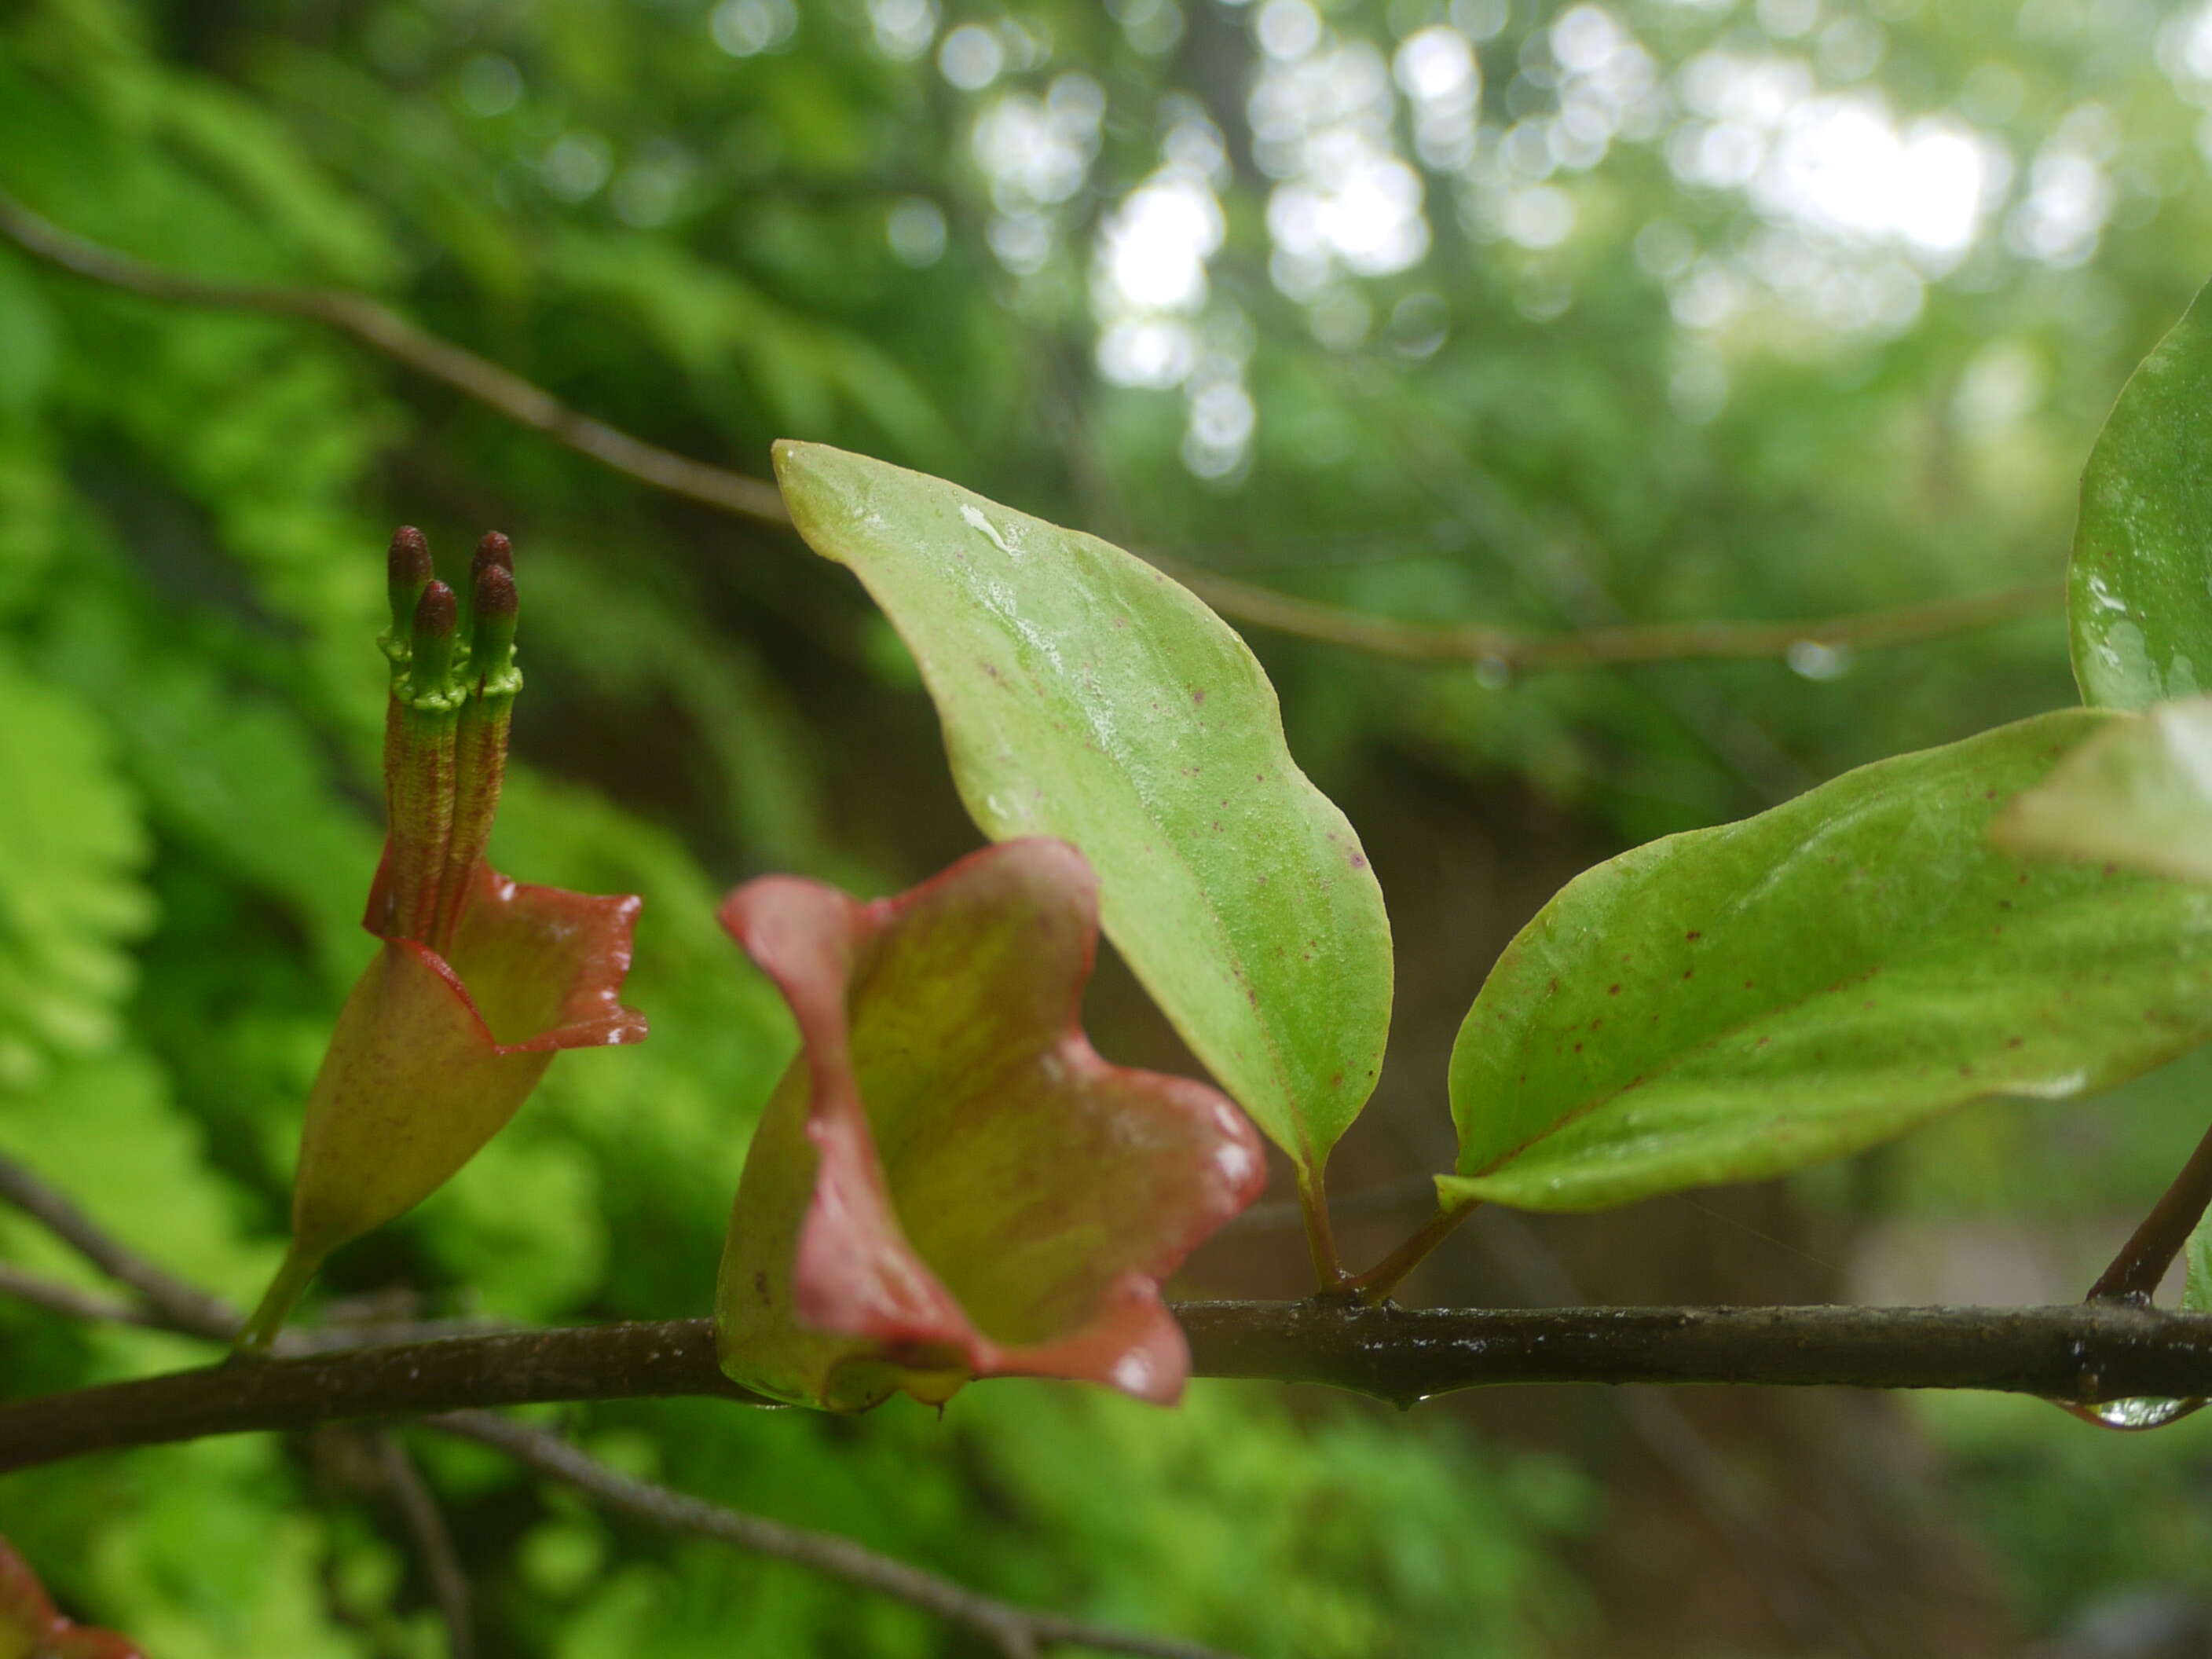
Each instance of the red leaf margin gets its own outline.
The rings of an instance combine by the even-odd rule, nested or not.
[[[1079,1024],[1081,999],[1096,960],[1097,881],[1086,860],[1069,843],[1039,838],[1012,841],[972,854],[907,893],[868,903],[799,878],[767,877],[732,892],[719,912],[723,926],[781,989],[799,1027],[803,1050],[779,1092],[804,1090],[805,1136],[817,1157],[791,1264],[788,1308],[799,1324],[853,1341],[808,1387],[761,1372],[744,1338],[775,1311],[774,1289],[741,1243],[767,1218],[745,1212],[748,1198],[775,1201],[781,1182],[747,1166],[722,1280],[719,1326],[725,1369],[739,1381],[817,1405],[871,1406],[897,1388],[936,1403],[973,1376],[1023,1375],[1094,1380],[1158,1404],[1178,1400],[1189,1371],[1188,1344],[1158,1289],[1196,1245],[1257,1198],[1267,1176],[1257,1133],[1226,1097],[1203,1082],[1109,1064],[1095,1051]],[[1116,1238],[1131,1251],[1091,1296],[1085,1315],[1042,1340],[1001,1340],[988,1334],[911,1237],[872,1121],[854,1051],[874,969],[903,933],[996,892],[1028,907],[1039,971],[1062,973],[1057,1010],[1029,1058],[1037,1098],[1050,1094],[1076,1109],[1060,1119],[1034,1114],[1026,1129],[1066,1143],[1043,1152],[1079,1158],[1105,1122],[1112,1153],[1136,1152],[1151,1184],[1131,1197],[1129,1221],[1150,1224]],[[1008,1206],[1034,1194],[992,1194]]]

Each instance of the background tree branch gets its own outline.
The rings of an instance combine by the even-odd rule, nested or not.
[[[1865,649],[1936,638],[2057,609],[2063,596],[2057,580],[1826,618],[1777,622],[1709,621],[1613,626],[1551,634],[1396,621],[1262,587],[1153,553],[1142,554],[1225,616],[1254,627],[1414,662],[1481,664],[1508,672],[1700,659],[1779,659],[1800,644]],[[331,328],[573,450],[653,488],[761,523],[788,528],[790,517],[775,483],[681,455],[578,412],[538,385],[409,322],[392,308],[366,295],[337,290],[236,286],[164,270],[65,231],[0,190],[0,236],[42,263],[87,281],[159,301],[292,317]]]

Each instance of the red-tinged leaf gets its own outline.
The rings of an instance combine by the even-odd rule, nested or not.
[[[30,1659],[40,1643],[63,1623],[40,1582],[28,1565],[3,1537],[0,1539],[0,1659]]]
[[[110,1632],[74,1625],[58,1613],[35,1575],[4,1538],[0,1538],[0,1659],[145,1659],[142,1650],[134,1644]]]
[[[69,1626],[33,1650],[33,1659],[146,1659],[143,1650],[135,1644],[112,1632],[80,1626]]]
[[[1265,1182],[1257,1135],[1225,1097],[1202,1083],[1109,1065],[1092,1050],[1077,1020],[1097,939],[1097,882],[1079,852],[1060,842],[1021,839],[972,855],[908,895],[866,904],[815,883],[772,877],[738,889],[723,906],[723,923],[782,990],[799,1022],[804,1049],[769,1105],[749,1154],[722,1264],[716,1326],[723,1367],[738,1382],[776,1397],[836,1409],[864,1409],[899,1389],[939,1402],[974,1376],[1021,1374],[1092,1379],[1162,1403],[1178,1398],[1189,1366],[1184,1341],[1157,1287],[1196,1243],[1250,1202]]]
[[[446,957],[414,939],[388,938],[346,1001],[308,1102],[294,1198],[294,1241],[285,1265],[246,1333],[250,1345],[267,1340],[323,1260],[334,1249],[398,1216],[443,1185],[510,1120],[560,1049],[635,1042],[647,1035],[644,1018],[618,1002],[640,902],[635,896],[604,897],[517,883],[480,866]],[[383,915],[386,876],[380,873],[370,896],[369,916]]]
[[[404,1212],[449,1179],[510,1119],[560,1049],[638,1042],[645,1034],[644,1018],[617,1002],[640,902],[635,896],[602,897],[520,884],[480,867],[447,958],[413,939],[388,939],[347,1001],[309,1100],[295,1199],[295,1249],[321,1255]],[[380,879],[369,913],[380,913]]]

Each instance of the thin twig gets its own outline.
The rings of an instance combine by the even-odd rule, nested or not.
[[[1701,622],[1620,625],[1559,633],[1529,633],[1483,626],[1449,626],[1391,620],[1259,586],[1155,554],[1148,560],[1223,613],[1250,625],[1384,656],[1430,663],[1474,663],[1510,673],[1702,659],[1765,659],[1785,657],[1798,646],[1867,650],[1954,634],[2056,611],[2063,595],[2057,581],[2039,582],[1982,593],[1798,622]]]
[[[643,483],[722,510],[773,524],[787,525],[789,516],[774,484],[676,454],[576,412],[545,390],[488,360],[418,328],[387,307],[364,295],[337,290],[235,286],[167,271],[72,234],[0,191],[0,234],[41,261],[87,280],[157,301],[294,317],[321,324],[352,337],[392,359],[487,405],[510,419]]]
[[[635,1515],[798,1563],[884,1592],[985,1632],[1012,1659],[1030,1659],[1043,1646],[1073,1644],[1151,1659],[1231,1659],[1200,1645],[1126,1632],[1016,1607],[846,1540],[747,1516],[623,1476],[553,1437],[481,1411],[464,1410],[427,1418],[424,1426],[488,1443]],[[0,1266],[0,1291],[72,1317],[149,1325],[227,1345],[240,1320],[236,1308],[176,1281],[106,1235],[64,1197],[20,1165],[0,1157],[0,1195],[49,1226],[119,1283],[165,1287],[159,1305],[142,1309],[79,1292]],[[396,1442],[386,1433],[379,1436],[379,1456],[386,1480],[422,1555],[452,1640],[453,1659],[472,1659],[467,1588],[435,1501]],[[375,1353],[374,1339],[425,1324],[410,1322],[336,1333],[288,1329],[275,1344],[276,1360],[225,1363],[198,1374],[221,1379],[219,1387],[251,1393],[287,1364],[326,1363],[339,1353]],[[772,1404],[720,1380],[705,1321],[613,1329],[659,1331],[643,1350],[648,1363],[672,1362],[698,1383],[701,1366],[714,1372],[715,1384],[702,1390],[757,1404]],[[473,1334],[389,1348],[402,1356],[471,1340],[495,1344],[494,1367],[519,1363],[530,1370],[534,1334],[482,1329]]]
[[[2056,609],[2061,593],[2053,582],[1804,622],[1703,622],[1615,626],[1552,634],[1395,621],[1259,586],[1158,555],[1145,555],[1223,614],[1255,627],[1392,658],[1429,663],[1485,664],[1508,673],[1691,659],[1774,659],[1802,644],[1866,649],[1941,636]],[[45,264],[88,281],[157,301],[290,317],[328,326],[621,474],[683,498],[766,524],[787,527],[790,517],[774,483],[665,449],[573,410],[544,389],[489,360],[419,328],[380,301],[349,291],[237,286],[167,271],[76,236],[0,191],[0,236]]]
[[[617,1473],[554,1435],[488,1413],[467,1412],[425,1418],[423,1426],[491,1445],[529,1468],[576,1486],[605,1505],[666,1528],[720,1540],[750,1552],[799,1564],[894,1597],[985,1635],[1012,1659],[1025,1659],[1043,1646],[1069,1644],[1156,1659],[1225,1659],[1218,1651],[1197,1644],[1111,1630],[1022,1608],[976,1594],[951,1580],[876,1553],[839,1536],[803,1529],[716,1505]]]
[[[1438,1208],[1436,1214],[1372,1268],[1351,1279],[1344,1288],[1371,1304],[1384,1299],[1479,1207],[1479,1201]]]
[[[2113,1299],[2148,1306],[2158,1285],[2212,1203],[2212,1130],[2208,1130],[2178,1176],[2087,1293],[2091,1300]]]
[[[66,1197],[11,1160],[0,1156],[0,1200],[34,1219],[112,1279],[137,1292],[165,1324],[177,1330],[226,1340],[236,1328],[236,1316],[227,1304],[164,1272],[117,1242]]]
[[[1346,1197],[1330,1196],[1329,1207],[1333,1220],[1351,1218],[1395,1214],[1417,1204],[1425,1207],[1434,1205],[1437,1192],[1433,1177],[1424,1175],[1410,1176],[1368,1188]],[[1304,1206],[1295,1199],[1271,1200],[1252,1206],[1220,1229],[1215,1237],[1292,1230],[1304,1225]]]
[[[448,1639],[449,1659],[475,1659],[477,1650],[469,1583],[459,1562],[449,1527],[436,1498],[398,1436],[390,1431],[378,1431],[372,1436],[379,1473],[428,1579]]]
[[[167,1328],[161,1316],[141,1306],[107,1298],[22,1271],[0,1261],[0,1297],[38,1306],[71,1318],[87,1321],[124,1323]]]

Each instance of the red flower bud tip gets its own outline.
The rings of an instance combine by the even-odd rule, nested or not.
[[[392,623],[379,643],[396,665],[405,661],[409,650],[411,626],[417,605],[433,575],[433,561],[422,532],[412,526],[401,526],[392,535],[388,555],[387,574]]]
[[[474,571],[471,608],[473,629],[468,676],[482,698],[511,698],[520,688],[520,676],[513,665],[513,650],[519,605],[518,595],[511,566],[483,562]]]
[[[508,538],[499,532],[489,532],[481,538],[473,556],[471,566],[471,580],[487,565],[495,564],[503,568],[511,574],[514,571],[512,545]]]

